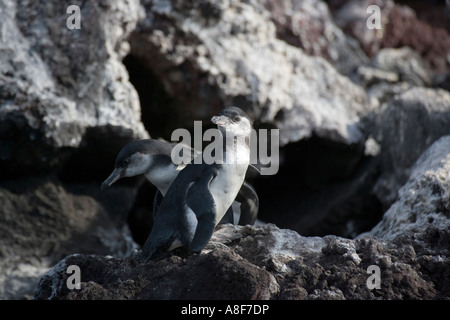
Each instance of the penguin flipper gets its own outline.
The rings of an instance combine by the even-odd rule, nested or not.
[[[200,224],[199,235],[200,239],[207,239],[205,245],[209,240],[214,230],[215,225],[213,225],[211,233],[208,238],[208,233],[202,230],[210,228],[203,225],[208,219],[198,217],[212,215],[211,220],[215,223],[215,207],[213,198],[209,190],[209,182],[218,174],[213,166],[209,167],[201,166],[193,164],[189,164],[177,176],[159,205],[156,200],[157,211],[154,215],[154,223],[151,232],[143,246],[142,253],[146,261],[155,259],[161,253],[171,248],[174,241],[177,241],[183,246],[190,250],[192,241],[197,232],[197,225]],[[199,219],[202,223],[196,223]]]
[[[245,225],[249,224],[252,225],[256,220],[258,214],[259,208],[259,199],[257,194],[253,187],[248,183],[245,180],[242,186],[235,200],[241,203],[240,211],[241,211],[239,220],[238,225]]]
[[[189,248],[192,252],[199,252],[204,248],[211,238],[216,225],[216,208],[214,199],[209,189],[209,186],[212,180],[216,177],[217,173],[215,169],[209,168],[191,187],[187,192],[186,203],[195,214],[197,219],[197,226]]]

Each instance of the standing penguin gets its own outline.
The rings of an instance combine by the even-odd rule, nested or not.
[[[243,183],[250,161],[250,147],[249,143],[252,129],[252,122],[245,112],[236,107],[228,107],[220,112],[219,116],[215,116],[210,120],[217,125],[223,139],[221,159],[211,164],[190,162],[178,175],[168,190],[154,218],[154,224],[151,232],[143,247],[143,255],[146,260],[153,259],[163,252],[181,246],[192,252],[199,252],[209,241],[215,228],[227,211],[238,194]]]
[[[177,165],[172,162],[171,155],[172,150],[175,144],[168,142],[152,139],[144,139],[131,142],[124,146],[117,156],[115,163],[115,169],[102,184],[101,189],[104,190],[123,177],[131,177],[144,174],[148,181],[154,185],[157,189],[154,199],[153,208],[153,215],[157,212],[159,206],[165,194],[179,173],[187,165],[183,164]],[[241,203],[239,225],[253,224],[257,217],[259,206],[259,200],[256,192],[251,185],[244,181],[244,182],[236,198],[237,202]],[[231,207],[221,222],[222,223],[233,223],[233,211]],[[192,159],[200,153],[187,146],[182,146],[185,150],[185,154],[191,154]]]

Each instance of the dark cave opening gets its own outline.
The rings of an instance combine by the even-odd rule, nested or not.
[[[183,114],[178,107],[180,103],[177,99],[171,96],[165,91],[164,86],[151,69],[138,60],[140,59],[130,54],[123,59],[123,63],[127,69],[129,74],[129,79],[138,93],[141,107],[141,119],[146,129],[153,138],[162,138],[166,140],[170,140],[171,134],[175,129],[183,126]]]
[[[381,204],[371,191],[379,172],[379,161],[377,157],[365,156],[363,146],[350,146],[330,141],[313,135],[308,139],[286,145],[279,151],[283,162],[277,174],[273,176],[259,176],[253,183],[260,198],[260,208],[259,217],[262,221],[276,224],[278,227],[292,229],[305,236],[322,236],[331,234],[349,238],[353,238],[362,232],[370,230],[381,218],[383,214]]]

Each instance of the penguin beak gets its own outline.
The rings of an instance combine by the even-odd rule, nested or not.
[[[101,190],[103,190],[108,187],[112,185],[115,182],[124,176],[125,172],[125,169],[123,168],[115,168],[114,170],[107,179],[103,182],[101,186]]]
[[[211,122],[217,125],[218,126],[224,126],[229,123],[229,118],[223,115],[219,116],[213,116],[211,120]]]

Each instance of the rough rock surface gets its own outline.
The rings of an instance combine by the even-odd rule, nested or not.
[[[358,40],[361,46],[368,55],[372,56],[382,48],[410,47],[419,54],[427,61],[430,68],[436,72],[448,72],[450,65],[448,54],[450,50],[450,32],[444,28],[436,27],[418,19],[416,13],[408,6],[397,4],[391,0],[368,0],[362,1],[354,0],[347,3],[334,12],[334,16],[336,20],[336,24],[342,28],[345,32]],[[381,29],[367,29],[367,19],[371,15],[367,13],[367,8],[371,5],[376,5],[380,8],[381,18]]]
[[[390,242],[368,237],[352,240],[331,236],[321,237],[302,237],[292,230],[280,229],[273,225],[250,227],[244,227],[227,225],[215,233],[214,241],[228,239],[227,246],[217,244],[201,254],[183,258],[175,255],[155,262],[142,263],[138,253],[126,258],[116,258],[93,255],[71,255],[61,261],[41,279],[35,293],[35,299],[68,299],[72,300],[95,299],[331,299],[431,299],[448,297],[450,293],[449,272],[434,272],[448,270],[448,237],[442,232],[426,238],[435,241],[442,241],[442,246],[431,246],[428,242],[416,241],[412,235]],[[66,271],[69,265],[79,265],[81,278],[80,289],[68,289],[67,282],[69,275]],[[380,267],[381,289],[371,289],[366,285],[371,274],[366,270],[371,264]]]
[[[137,190],[123,187],[104,195],[99,195],[99,183],[94,181],[105,176],[113,165],[113,159],[122,146],[130,140],[148,136],[140,119],[140,107],[137,92],[128,80],[128,74],[121,60],[129,51],[127,37],[138,21],[141,11],[138,1],[119,2],[115,1],[90,2],[68,1],[37,2],[24,0],[18,1],[6,1],[0,2],[0,168],[0,257],[0,299],[19,299],[30,296],[40,276],[59,260],[72,252],[124,255],[136,246],[132,240],[125,220]],[[81,12],[81,30],[66,28],[67,6],[79,5]],[[60,182],[56,175],[67,181],[88,181],[83,185]]]
[[[126,215],[132,204],[129,200],[133,198],[135,191],[126,187],[122,187],[108,194],[100,195],[98,185],[91,186],[63,185],[56,181],[49,179],[23,178],[25,179],[5,182],[0,185],[0,236],[0,295],[1,299],[16,299],[29,297],[41,276],[58,261],[72,252],[105,254],[113,254],[117,256],[124,256],[131,253],[137,246],[132,240],[130,232],[126,224]]]
[[[275,25],[270,18],[270,13],[263,7],[254,2],[238,1],[214,1],[204,0],[193,3],[180,1],[158,1],[142,1],[146,11],[146,17],[141,20],[130,38],[131,54],[137,58],[157,75],[169,95],[186,97],[182,102],[186,116],[190,119],[206,119],[226,105],[236,105],[249,111],[254,118],[263,123],[273,124],[280,129],[280,140],[282,145],[309,137],[314,133],[323,138],[350,145],[364,142],[364,136],[359,127],[360,119],[369,112],[370,108],[362,88],[341,75],[324,58],[308,56],[296,48],[277,38]]]
[[[406,183],[398,192],[398,199],[385,214],[383,218],[368,234],[386,239],[392,239],[401,234],[407,234],[425,236],[432,236],[437,233],[444,237],[443,241],[450,241],[449,234],[450,226],[449,222],[450,214],[450,204],[449,200],[450,184],[450,136],[445,136],[436,141],[433,145],[424,152],[411,168],[411,172]]]
[[[370,86],[375,83],[384,81],[390,83],[405,82],[415,86],[430,86],[432,83],[432,74],[419,54],[418,54],[409,47],[404,47],[402,48],[385,48],[380,50],[375,54],[370,62],[359,66],[357,72],[360,81],[366,86]]]
[[[450,134],[450,94],[446,91],[414,87],[400,94],[396,95],[381,107],[374,120],[374,134],[381,147],[380,159],[382,173],[375,186],[375,192],[385,206],[389,207],[397,196],[397,191],[408,179],[412,165],[429,146],[440,137]]]
[[[80,146],[88,129],[102,131],[104,127],[111,127],[109,140],[126,136],[128,140],[148,136],[141,122],[138,96],[128,79],[128,74],[120,61],[129,50],[126,38],[135,26],[141,12],[138,1],[119,2],[107,0],[101,4],[94,2],[85,2],[81,7],[82,24],[80,29],[67,29],[66,24],[66,9],[74,1],[39,2],[23,1],[3,1],[0,5],[1,12],[0,63],[0,164],[11,169],[0,172],[0,177],[33,174],[60,165],[67,148],[75,148]]]
[[[327,60],[340,72],[344,74],[350,74],[356,68],[368,60],[368,59],[356,40],[344,34],[342,30],[336,25],[325,2],[320,0],[292,0],[286,1],[266,0],[262,2],[269,11],[271,18],[275,23],[277,36],[282,40],[294,46],[299,47],[308,55],[317,56],[321,56]]]
[[[334,23],[323,1],[198,0],[62,1],[46,2],[5,0],[0,3],[0,264],[0,299],[31,298],[40,278],[36,299],[167,299],[171,298],[220,299],[432,299],[449,297],[449,255],[446,142],[440,141],[411,169],[426,148],[448,132],[449,93],[429,87],[448,88],[448,32],[434,23],[419,19],[429,12],[426,7],[416,14],[409,8],[387,0],[371,1],[382,8],[383,30],[370,33],[365,26],[367,1],[327,1],[335,4]],[[138,187],[142,179],[124,179],[108,191],[100,193],[99,184],[112,170],[117,152],[126,142],[140,137],[169,138],[173,129],[192,125],[192,120],[209,121],[210,116],[229,103],[245,108],[255,120],[255,128],[277,128],[281,130],[280,170],[276,176],[257,177],[252,181],[261,199],[260,218],[279,217],[279,226],[223,227],[214,234],[214,242],[201,255],[185,256],[179,253],[156,262],[142,263],[136,248],[131,212],[136,211],[144,218],[151,213],[137,202],[153,198],[153,192]],[[69,290],[66,285],[68,264],[81,266],[82,290]],[[73,4],[81,6],[81,30],[66,28],[67,7]],[[381,290],[367,288],[367,266],[380,266]],[[353,240],[335,236],[355,237],[363,231],[370,232]],[[368,62],[352,35],[371,58]],[[385,210],[390,209],[375,229]]]

